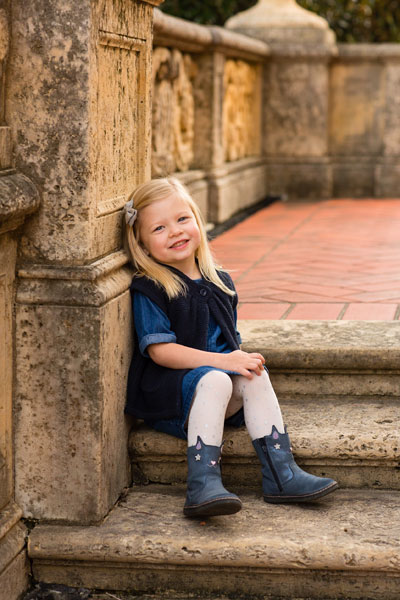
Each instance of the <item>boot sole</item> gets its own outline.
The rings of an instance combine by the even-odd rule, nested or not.
[[[324,488],[313,493],[294,496],[270,496],[264,495],[264,501],[268,503],[278,504],[279,503],[294,503],[309,502],[321,498],[334,491],[339,487],[336,482]]]
[[[241,510],[242,504],[239,499],[229,499],[218,498],[201,504],[187,507],[184,507],[183,511],[185,516],[193,518],[196,517],[205,517],[225,515],[234,514]]]

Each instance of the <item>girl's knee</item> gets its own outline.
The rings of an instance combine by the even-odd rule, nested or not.
[[[232,393],[233,387],[231,378],[228,374],[221,371],[216,370],[212,370],[202,377],[201,381],[208,385],[212,387],[212,389],[218,391],[219,394],[230,399]]]
[[[235,376],[233,377],[234,383],[234,391],[243,394],[247,390],[264,390],[267,388],[272,388],[268,372],[264,369],[261,375],[253,375],[252,379],[249,379],[241,375]]]

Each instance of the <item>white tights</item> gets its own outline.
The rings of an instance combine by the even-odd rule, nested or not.
[[[209,371],[197,384],[188,422],[188,446],[196,445],[198,434],[206,445],[220,445],[222,440],[224,423],[224,419],[234,414],[243,406],[245,421],[249,434],[252,440],[270,435],[273,425],[283,434],[284,426],[278,401],[266,370],[260,376],[254,375],[251,380],[239,375],[231,376],[221,371]]]

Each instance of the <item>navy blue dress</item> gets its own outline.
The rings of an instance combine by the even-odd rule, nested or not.
[[[148,356],[146,349],[150,344],[159,343],[176,343],[176,338],[167,315],[153,302],[145,295],[139,292],[135,292],[133,298],[133,304],[135,327],[139,342],[139,348],[142,355]],[[202,366],[191,370],[184,376],[182,383],[182,404],[181,413],[178,418],[151,421],[146,419],[147,424],[155,429],[183,439],[187,439],[186,429],[188,416],[197,384],[204,375],[213,370],[221,370],[211,366]],[[230,353],[231,351],[223,336],[220,327],[210,314],[207,343],[207,352]],[[226,420],[227,424],[240,427],[244,424],[243,409]],[[238,342],[241,343],[240,335],[237,331]],[[231,374],[238,374],[232,371],[222,371]],[[195,282],[202,282],[201,278]],[[236,322],[236,310],[235,312],[235,324]]]

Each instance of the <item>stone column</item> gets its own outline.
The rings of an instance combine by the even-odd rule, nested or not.
[[[332,177],[328,149],[329,60],[337,51],[334,34],[325,20],[298,6],[294,0],[259,0],[258,4],[252,8],[236,15],[227,21],[226,27],[267,42],[271,50],[271,56],[264,77],[264,107],[263,148],[269,163],[269,194],[274,195],[287,195],[290,199],[301,198],[325,198],[332,194]]]
[[[131,276],[121,244],[122,207],[130,190],[149,175],[151,54],[153,6],[162,0],[79,0],[31,0],[13,0],[12,19],[13,32],[9,66],[10,82],[6,99],[7,111],[12,117],[12,136],[17,166],[37,184],[42,194],[42,208],[25,228],[20,248],[16,319],[16,361],[15,452],[16,498],[26,517],[84,523],[96,522],[104,516],[130,481],[127,451],[128,424],[123,414],[126,378],[131,348],[130,302],[128,288]]]
[[[11,131],[5,120],[6,114],[4,103],[6,86],[6,70],[9,51],[10,35],[9,23],[10,5],[8,1],[0,1],[0,600],[17,600],[28,586],[28,564],[25,547],[26,528],[21,522],[22,511],[14,500],[13,430],[12,425],[13,379],[14,348],[13,339],[13,326],[15,270],[18,241],[22,225],[26,216],[38,208],[39,198],[37,191],[30,181],[13,167],[11,147]]]

